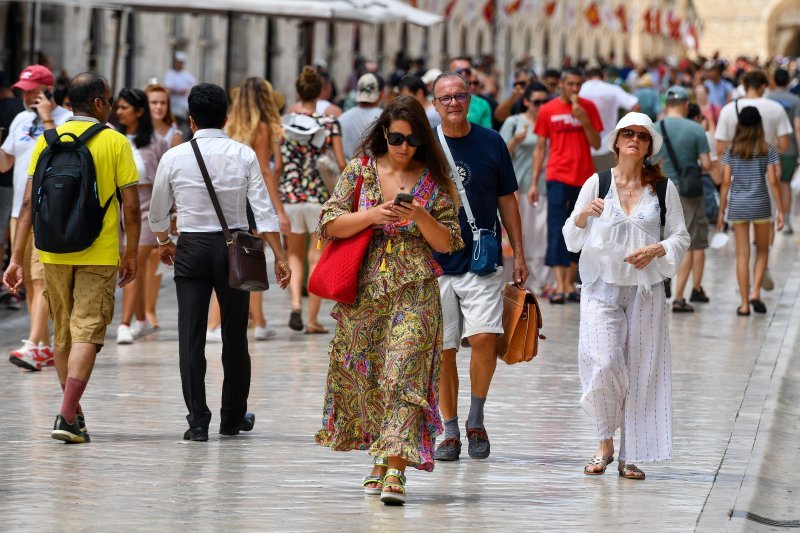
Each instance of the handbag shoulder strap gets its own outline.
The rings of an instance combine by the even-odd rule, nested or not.
[[[665,119],[660,121],[660,122],[664,140],[667,150],[669,156],[672,164],[678,175],[681,173],[681,169],[678,164],[676,155],[673,148],[669,137],[667,132]]]
[[[211,182],[209,174],[198,145],[196,138],[193,138],[190,142],[199,166],[200,170],[209,193],[210,198],[220,222],[226,243],[230,246],[233,244],[232,237],[220,205],[218,198]]]
[[[363,183],[363,169],[369,162],[369,158],[365,157],[361,159],[361,169],[358,176],[355,189],[354,191],[353,210],[354,213],[358,211],[359,206],[360,194],[362,189]]]
[[[479,233],[475,218],[471,209],[464,186],[463,181],[455,163],[440,123],[436,128],[442,149],[451,168],[451,177],[455,183],[467,218],[468,223],[474,235]]]

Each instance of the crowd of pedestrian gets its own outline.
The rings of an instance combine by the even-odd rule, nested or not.
[[[72,444],[90,441],[80,400],[114,315],[115,285],[122,287],[122,311],[115,342],[127,345],[160,330],[157,307],[163,272],[172,267],[177,296],[180,371],[187,414],[186,440],[207,441],[211,417],[205,397],[205,343],[221,341],[224,378],[219,433],[229,436],[254,429],[255,415],[247,410],[250,381],[249,326],[258,342],[276,337],[279,323],[306,334],[329,334],[319,320],[322,299],[307,287],[328,243],[370,232],[354,302],[337,302],[318,444],[337,450],[368,450],[373,467],[363,481],[364,491],[391,505],[405,503],[407,465],[430,472],[436,461],[458,461],[463,446],[458,404],[458,350],[470,347],[470,405],[463,428],[470,458],[485,459],[492,453],[483,414],[497,362],[496,340],[503,331],[503,283],[530,287],[553,305],[580,303],[580,333],[576,345],[582,391],[581,404],[595,425],[599,446],[583,473],[601,475],[615,458],[614,435],[619,430],[619,475],[642,480],[646,474],[634,464],[672,458],[672,430],[669,313],[691,313],[712,299],[701,286],[709,235],[733,229],[740,303],[736,316],[768,312],[761,291],[771,289],[768,252],[777,232],[790,232],[793,191],[799,189],[800,87],[796,63],[758,65],[741,57],[729,65],[718,58],[615,66],[600,61],[537,72],[524,59],[504,81],[489,58],[454,57],[439,70],[399,57],[394,71],[384,78],[374,62],[358,60],[341,96],[323,65],[305,66],[297,76],[294,95],[279,95],[268,81],[254,76],[229,89],[198,82],[185,68],[186,55],[179,51],[163,80],[152,79],[145,88],[124,87],[114,96],[107,81],[95,73],[80,73],[56,96],[53,72],[41,64],[25,68],[14,85],[0,72],[0,118],[3,128],[0,167],[0,248],[8,251],[2,300],[11,309],[25,300],[31,320],[28,338],[8,356],[12,364],[34,372],[55,365],[64,396],[51,436]],[[264,316],[262,293],[233,289],[228,280],[229,231],[253,233],[271,250],[278,286],[289,289],[291,307],[285,317]],[[70,185],[49,186],[73,171],[101,209],[96,230],[83,248],[53,236],[41,221],[70,216]],[[82,155],[56,177],[49,163],[72,141]],[[88,231],[69,222],[62,233]]]

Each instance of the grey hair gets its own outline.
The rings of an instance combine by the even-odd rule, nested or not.
[[[447,71],[437,76],[433,83],[432,90],[432,94],[436,95],[435,89],[440,80],[447,78],[456,78],[460,80],[464,86],[465,90],[469,93],[470,89],[469,83],[467,81],[462,75],[456,72],[452,71]]]
[[[562,70],[560,78],[562,82],[570,75],[579,77],[583,79],[586,75],[582,69],[576,67],[566,68],[566,69]]]

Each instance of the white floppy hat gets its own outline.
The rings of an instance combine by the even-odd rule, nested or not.
[[[645,114],[637,112],[630,112],[620,119],[613,131],[611,131],[604,141],[605,146],[614,153],[617,136],[620,130],[633,126],[638,126],[646,128],[651,136],[652,142],[652,156],[660,151],[663,141],[663,137],[654,126],[652,120]]]

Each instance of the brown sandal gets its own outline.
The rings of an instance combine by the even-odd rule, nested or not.
[[[595,456],[589,464],[584,467],[584,475],[600,475],[604,474],[608,465],[614,461],[614,456],[605,457]],[[593,466],[597,467],[598,466],[602,468],[599,470],[589,470],[588,468]]]
[[[645,480],[645,474],[643,471],[633,464],[620,461],[618,466],[619,476],[623,477],[627,479],[640,480]]]
[[[326,334],[330,332],[323,326],[319,324],[308,324],[305,330],[305,334]]]

